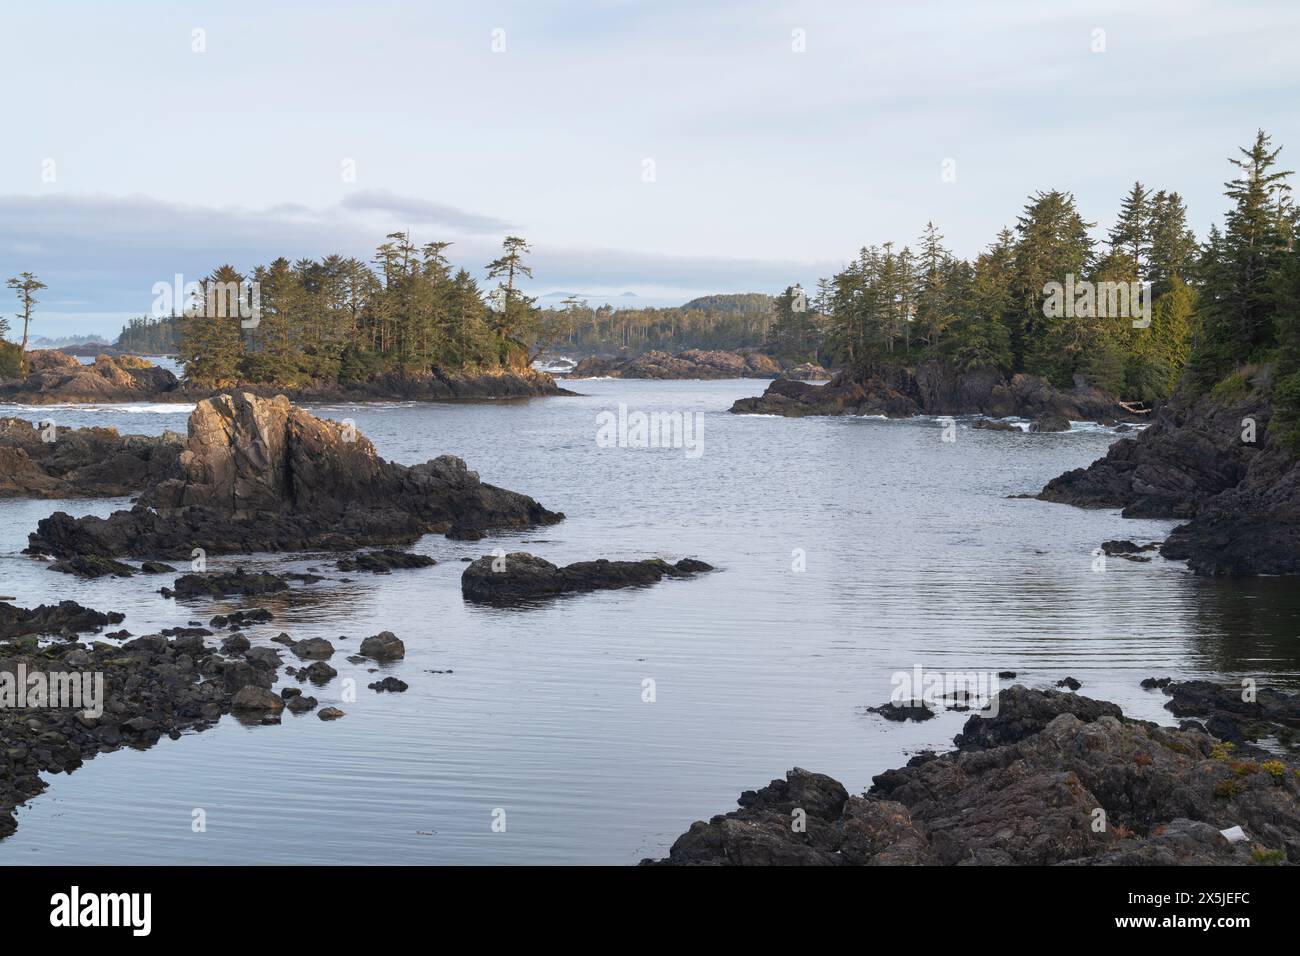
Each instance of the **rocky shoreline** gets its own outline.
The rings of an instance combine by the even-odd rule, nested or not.
[[[1039,430],[1059,430],[1060,420],[1093,421],[1105,424],[1145,421],[1146,416],[1126,410],[1113,397],[1082,382],[1063,392],[1042,378],[1019,372],[1008,379],[994,369],[977,369],[961,373],[942,361],[928,360],[910,368],[876,363],[836,374],[827,384],[819,386],[792,380],[775,380],[761,396],[740,399],[731,407],[732,414],[760,414],[790,417],[856,415],[883,415],[894,419],[923,415],[983,415],[993,418],[1015,417],[1056,422],[1056,426]]]
[[[169,371],[136,356],[99,354],[93,364],[84,364],[62,351],[39,350],[28,353],[29,373],[26,379],[0,380],[0,404],[40,405],[90,403],[190,403],[203,401],[230,389],[266,397],[282,394],[296,402],[457,401],[503,400],[572,394],[547,373],[525,368],[457,373],[434,369],[422,374],[385,374],[355,385],[312,384],[291,388],[260,383],[233,385],[225,389],[197,388],[185,384]]]
[[[1229,399],[1203,395],[1190,398],[1181,394],[1156,412],[1151,426],[1133,438],[1115,442],[1105,456],[1086,468],[1071,470],[1048,483],[1037,496],[1041,500],[1091,508],[1121,508],[1124,517],[1189,519],[1170,534],[1159,551],[1167,559],[1184,560],[1195,573],[1207,575],[1300,574],[1300,463],[1270,436],[1268,427],[1273,411],[1269,393],[1271,368],[1257,369],[1245,394]]]
[[[1244,865],[1300,863],[1300,774],[1294,754],[1274,754],[1250,743],[1218,740],[1199,721],[1184,721],[1178,730],[1124,717],[1117,705],[1059,691],[1016,687],[1000,690],[996,717],[970,716],[950,753],[918,753],[904,766],[875,776],[868,792],[856,797],[831,777],[796,768],[759,790],[742,793],[738,809],[694,824],[673,843],[666,859],[643,861],[643,865]],[[1189,692],[1167,681],[1171,710],[1241,727],[1243,707],[1255,723],[1255,734],[1300,728],[1300,697],[1275,694],[1268,704],[1240,704],[1241,687],[1207,690],[1197,681]]]
[[[714,380],[740,378],[788,378],[830,379],[830,373],[821,367],[808,363],[793,365],[784,364],[757,350],[717,351],[690,349],[674,354],[655,349],[635,356],[592,356],[582,359],[567,375],[573,379],[603,377],[645,379],[701,379]]]

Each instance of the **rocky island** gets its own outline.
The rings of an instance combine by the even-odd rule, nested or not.
[[[406,466],[380,459],[370,441],[347,426],[312,416],[280,396],[270,400],[243,392],[201,401],[189,419],[187,444],[168,471],[146,483],[134,508],[104,517],[75,518],[61,511],[41,520],[29,540],[28,553],[59,558],[136,556],[187,559],[196,547],[213,554],[257,551],[354,550],[362,546],[410,543],[428,532],[475,538],[490,529],[551,524],[564,518],[528,497],[484,483],[458,458],[446,455],[420,465]]]
[[[687,349],[675,354],[655,349],[632,357],[611,357],[591,356],[582,360],[568,373],[568,377],[576,379],[599,377],[650,379],[804,378],[809,379],[826,379],[831,374],[819,366],[808,363],[784,364],[756,349],[729,351]]]
[[[958,372],[950,363],[930,358],[911,367],[875,362],[839,372],[826,385],[812,385],[797,380],[777,379],[761,396],[739,399],[731,408],[732,413],[790,416],[882,415],[896,419],[921,415],[984,415],[994,418],[1017,417],[1034,419],[1083,420],[1109,424],[1144,421],[1146,417],[1121,404],[1117,399],[1081,379],[1070,390],[1058,390],[1043,377],[1022,372],[1007,377],[992,367]]]
[[[192,403],[232,390],[271,398],[280,393],[297,402],[440,401],[517,399],[572,394],[558,385],[550,374],[525,367],[503,367],[480,370],[450,370],[434,367],[418,371],[407,369],[381,372],[363,379],[343,383],[326,380],[298,379],[291,385],[256,380],[218,385],[183,381],[168,370],[136,356],[100,354],[93,364],[84,364],[62,351],[37,350],[29,353],[29,375],[0,381],[0,403],[39,405],[74,403]]]

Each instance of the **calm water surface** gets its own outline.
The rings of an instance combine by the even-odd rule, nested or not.
[[[1104,539],[1161,540],[1173,524],[1006,497],[1039,489],[1052,476],[1095,460],[1117,436],[1088,426],[1065,434],[1009,434],[958,428],[956,443],[942,443],[939,422],[730,416],[732,400],[762,392],[766,381],[654,382],[601,380],[572,383],[582,397],[471,405],[320,406],[317,414],[352,419],[386,457],[411,464],[445,453],[460,455],[487,481],[530,494],[569,518],[557,526],[466,543],[428,536],[415,547],[440,562],[433,568],[377,576],[340,574],[320,556],[222,556],[211,568],[326,569],[329,580],[259,604],[275,612],[275,622],[246,632],[258,644],[280,633],[335,640],[340,678],[312,694],[349,714],[337,723],[285,714],[282,726],[245,727],[232,720],[150,749],[100,755],[19,810],[19,831],[0,844],[0,863],[628,863],[663,852],[691,821],[733,808],[736,795],[798,766],[831,774],[855,791],[917,749],[946,747],[965,718],[952,712],[924,724],[890,724],[863,709],[889,699],[892,673],[918,665],[945,670],[1017,670],[1020,683],[1044,687],[1072,674],[1088,695],[1117,701],[1131,714],[1171,724],[1162,696],[1137,687],[1143,676],[1257,676],[1277,684],[1300,684],[1300,595],[1284,581],[1214,582],[1193,578],[1178,563],[1111,561],[1095,574],[1091,552]],[[644,589],[576,596],[520,611],[473,607],[459,596],[460,560],[497,549],[530,551],[560,563],[587,558],[698,557],[719,567],[715,574]],[[67,598],[128,615],[123,626],[139,635],[248,604],[166,601],[155,577],[84,582],[53,573],[18,553],[39,518],[55,510],[106,515],[123,501],[0,502],[0,591],[26,606]],[[634,410],[703,412],[704,454],[596,447],[596,415],[622,402]],[[188,407],[2,409],[3,413],[145,433],[184,429]],[[377,694],[364,687],[377,676],[344,660],[364,637],[387,628],[406,641],[407,659],[384,669],[411,684],[406,694]],[[357,679],[357,701],[340,702],[345,677]],[[206,811],[207,832],[190,830],[195,808]],[[806,554],[806,572],[791,571],[796,548]],[[642,702],[644,680],[655,681],[655,702]],[[491,830],[497,808],[505,810],[506,832]]]

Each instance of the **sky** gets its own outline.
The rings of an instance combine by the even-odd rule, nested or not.
[[[810,287],[870,243],[912,244],[931,220],[959,256],[976,255],[1038,189],[1071,190],[1101,236],[1133,181],[1181,192],[1199,236],[1222,216],[1229,157],[1261,127],[1300,165],[1300,3],[1257,0],[965,2],[768,2],[764,0],[564,2],[147,2],[14,4],[4,12],[0,59],[7,94],[0,164],[0,278],[32,270],[46,283],[33,335],[115,334],[125,317],[151,311],[154,283],[201,278],[224,261],[244,270],[282,255],[291,260],[337,253],[369,258],[388,231],[410,229],[414,241],[451,240],[450,259],[480,275],[508,233],[531,243],[535,294],[574,292],[644,304],[677,304],[699,294]]]

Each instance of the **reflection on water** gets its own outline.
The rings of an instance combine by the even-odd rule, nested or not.
[[[1171,722],[1162,696],[1137,687],[1143,676],[1258,676],[1275,683],[1300,684],[1296,637],[1300,598],[1285,581],[1203,581],[1158,558],[1146,565],[1114,559],[1095,574],[1091,551],[1105,539],[1161,540],[1172,524],[1010,498],[1101,455],[1115,435],[1099,430],[1027,435],[960,429],[952,444],[933,420],[739,418],[725,412],[735,398],[760,393],[765,381],[653,382],[602,380],[571,383],[583,396],[518,403],[321,407],[322,415],[352,418],[385,456],[411,464],[444,453],[460,454],[485,480],[528,493],[570,517],[557,526],[460,543],[428,536],[415,547],[439,564],[382,576],[338,572],[327,555],[218,557],[209,566],[315,570],[328,580],[253,602],[177,602],[161,598],[158,578],[75,582],[17,553],[38,519],[56,509],[104,515],[125,502],[0,502],[0,590],[27,605],[64,598],[128,614],[124,626],[137,635],[254,604],[271,608],[276,620],[245,632],[258,645],[280,633],[333,640],[339,678],[313,695],[348,712],[337,723],[287,714],[281,727],[245,727],[231,720],[144,753],[121,752],[98,757],[21,810],[19,832],[0,844],[0,863],[115,862],[630,862],[662,851],[691,821],[730,807],[738,794],[797,765],[832,774],[857,790],[915,749],[946,746],[963,721],[955,712],[923,724],[890,724],[862,709],[888,700],[893,672],[919,666],[947,670],[1014,670],[1031,687],[1075,676],[1086,694],[1115,700],[1136,716]],[[458,593],[463,561],[498,549],[531,551],[558,563],[595,557],[695,556],[718,566],[718,573],[637,590],[567,597],[522,611],[466,605]],[[597,415],[622,403],[641,411],[703,412],[704,453],[597,447]],[[185,410],[58,409],[59,425],[112,424],[126,431],[184,430]],[[386,666],[347,662],[365,636],[391,629],[407,643],[407,660]],[[411,684],[405,694],[376,694],[365,686],[388,672]],[[207,811],[207,833],[191,832],[192,810]],[[506,833],[490,829],[497,807],[507,813]],[[340,696],[348,678],[359,688],[354,702]],[[642,700],[646,679],[656,682],[654,703]]]

